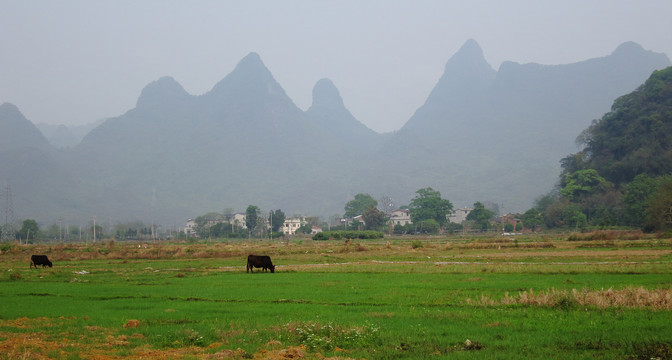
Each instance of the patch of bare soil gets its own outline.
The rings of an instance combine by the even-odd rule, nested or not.
[[[221,343],[216,343],[206,347],[193,346],[181,348],[155,349],[145,344],[131,349],[130,338],[144,338],[143,334],[125,335],[112,335],[109,329],[98,327],[87,327],[86,330],[93,333],[107,333],[108,336],[87,338],[81,336],[80,341],[64,338],[57,340],[49,339],[48,335],[40,331],[15,333],[11,332],[0,332],[0,359],[19,359],[42,360],[68,358],[75,355],[79,357],[94,360],[141,359],[145,360],[194,359],[214,360],[221,359],[268,359],[273,360],[296,359],[314,359],[345,360],[349,358],[333,357],[328,358],[318,353],[309,353],[305,346],[284,346],[278,341],[272,341],[266,344],[266,348],[252,354],[240,348],[234,350],[228,349],[220,350],[213,353],[212,349],[220,347]],[[20,318],[0,321],[0,326],[25,330],[38,329],[64,322],[70,319],[28,318]],[[97,343],[94,339],[100,339]]]

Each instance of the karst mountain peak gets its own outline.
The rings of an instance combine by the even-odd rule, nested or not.
[[[33,135],[39,131],[3,131],[2,124],[30,124],[13,104],[0,106],[0,139],[0,165],[16,184],[17,209],[41,221],[50,221],[56,213],[71,221],[90,218],[90,214],[114,219],[148,218],[171,224],[224,206],[242,210],[251,203],[264,209],[279,208],[286,212],[325,216],[339,212],[352,195],[361,192],[408,201],[417,189],[432,186],[455,204],[467,205],[479,200],[504,204],[508,211],[525,210],[536,197],[554,186],[560,159],[575,150],[574,138],[594,120],[608,112],[614,99],[637,88],[653,71],[671,65],[666,55],[651,52],[634,43],[624,43],[608,56],[565,65],[516,64],[504,62],[497,71],[488,64],[477,41],[469,40],[445,63],[444,72],[425,101],[399,132],[379,134],[368,128],[347,109],[349,98],[342,96],[337,87],[342,78],[321,79],[313,86],[311,106],[304,112],[290,99],[257,53],[248,53],[209,91],[197,96],[188,94],[174,78],[164,76],[143,87],[135,108],[101,123],[72,149],[30,151],[25,145],[45,143]],[[28,168],[22,159],[28,154],[36,166]]]

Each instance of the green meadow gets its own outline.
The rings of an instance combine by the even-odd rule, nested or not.
[[[261,241],[182,243],[118,243],[4,246],[0,259],[0,359],[223,359],[305,358],[310,359],[391,359],[460,358],[663,359],[672,357],[672,241],[657,238],[597,241],[568,241],[562,238],[529,238],[519,240],[444,238],[411,239],[394,238],[376,242],[313,241],[308,239],[288,242]],[[277,267],[275,273],[244,271],[247,253],[270,255]],[[47,254],[54,263],[54,268],[28,269],[32,253]]]

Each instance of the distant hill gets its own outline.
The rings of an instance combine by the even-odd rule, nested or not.
[[[21,114],[17,107],[8,103],[0,105],[0,173],[0,183],[2,188],[3,202],[0,211],[3,217],[10,214],[4,214],[5,206],[5,192],[7,185],[10,188],[15,219],[35,218],[45,221],[54,221],[63,215],[60,207],[67,198],[62,190],[62,184],[71,180],[61,154],[53,147],[49,143],[35,126]]]
[[[330,203],[328,194],[338,193],[336,185],[344,183],[342,170],[356,153],[332,138],[291,101],[256,54],[252,53],[243,59],[231,73],[204,95],[191,96],[172,78],[162,78],[143,89],[135,108],[120,117],[110,119],[94,130],[73,150],[77,163],[90,164],[91,171],[86,177],[90,192],[105,189],[99,196],[111,215],[124,212],[128,217],[147,215],[162,218],[198,214],[204,209],[217,211],[227,207],[243,209],[252,203],[266,209],[281,208],[288,212],[319,211],[320,207]],[[332,200],[330,206],[341,206]]]
[[[81,125],[46,124],[44,123],[36,124],[37,127],[52,145],[57,148],[70,148],[76,146],[83,138],[87,134],[93,129],[102,123],[104,119],[89,124]]]
[[[244,57],[233,71],[202,96],[191,95],[172,77],[163,77],[144,87],[134,108],[122,115],[105,120],[72,148],[56,149],[12,104],[0,106],[0,168],[8,169],[1,181],[11,182],[18,214],[43,221],[88,222],[94,215],[109,222],[139,220],[179,227],[186,218],[231,207],[242,212],[251,203],[266,211],[279,208],[288,214],[329,215],[342,214],[345,203],[358,193],[392,197],[400,205],[408,203],[417,190],[431,185],[457,206],[470,205],[477,200],[502,204],[505,212],[526,210],[534,198],[550,189],[558,178],[559,160],[575,150],[574,138],[596,118],[608,111],[613,99],[636,88],[655,70],[671,65],[667,56],[646,51],[634,43],[625,43],[608,56],[568,65],[548,65],[504,63],[497,72],[488,65],[478,44],[470,39],[447,63],[443,74],[426,101],[400,130],[390,134],[376,134],[352,116],[334,84],[326,78],[315,84],[312,107],[304,112],[295,105],[255,52]]]
[[[608,111],[613,99],[636,88],[654,71],[671,65],[666,55],[646,51],[635,43],[624,43],[609,56],[566,65],[551,65],[503,63],[498,71],[494,71],[486,62],[477,43],[471,39],[448,61],[443,75],[426,101],[378,154],[383,160],[366,169],[365,179],[376,179],[361,185],[370,189],[376,183],[398,183],[405,185],[389,185],[391,193],[396,191],[405,196],[412,196],[412,191],[422,186],[432,186],[459,206],[472,204],[476,200],[490,201],[503,205],[505,211],[522,211],[530,206],[534,198],[550,190],[556,181],[560,167],[559,160],[576,149],[574,139],[591,121]],[[397,175],[398,181],[385,181],[383,170],[395,167],[404,163],[406,168]]]
[[[25,148],[35,148],[41,150],[45,150],[50,148],[49,143],[33,123],[27,120],[15,105],[9,103],[0,104],[0,152]]]
[[[306,115],[326,132],[353,149],[365,152],[371,152],[379,150],[386,138],[385,136],[377,133],[367,127],[353,116],[345,106],[343,101],[337,89],[331,80],[325,78],[318,81],[313,90],[313,101],[311,107],[306,111]]]

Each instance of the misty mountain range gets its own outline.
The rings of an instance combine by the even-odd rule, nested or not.
[[[642,84],[654,70],[671,66],[666,55],[644,50],[636,43],[624,43],[608,56],[565,65],[519,64],[505,61],[496,71],[486,62],[479,44],[470,39],[446,64],[444,72],[425,102],[400,130],[378,135],[351,115],[332,80],[322,78],[314,87],[312,104],[306,112],[298,108],[254,52],[242,59],[233,71],[202,96],[189,95],[176,80],[166,76],[144,87],[135,107],[124,114],[104,121],[86,134],[77,145],[74,141],[52,144],[13,104],[0,105],[0,163],[3,183],[10,183],[14,211],[18,219],[31,218],[50,223],[60,219],[71,224],[87,222],[92,216],[111,221],[144,220],[173,226],[199,214],[231,208],[242,212],[250,203],[267,210],[280,208],[287,214],[325,215],[342,214],[344,204],[358,193],[392,197],[400,205],[408,203],[416,190],[430,186],[438,190],[457,207],[470,205],[476,201],[490,201],[504,207],[503,212],[523,211],[531,206],[533,199],[549,191],[558,179],[560,158],[576,151],[574,140],[581,131],[609,110],[613,100]]]

